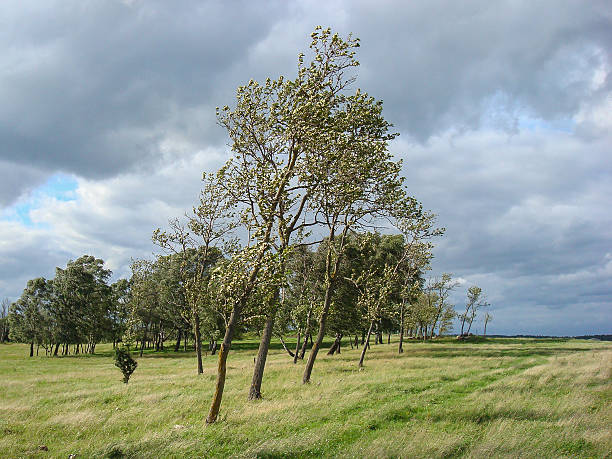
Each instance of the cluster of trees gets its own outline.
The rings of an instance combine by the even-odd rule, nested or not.
[[[359,365],[363,365],[370,338],[392,328],[398,320],[402,331],[408,323],[421,329],[425,337],[432,333],[431,324],[424,314],[411,314],[421,277],[431,261],[432,239],[444,231],[435,227],[435,219],[407,191],[400,173],[402,165],[388,152],[388,143],[396,136],[382,114],[382,103],[357,89],[351,92],[352,70],[359,65],[354,54],[360,43],[350,35],[345,39],[318,27],[312,35],[310,64],[306,64],[304,54],[299,55],[296,79],[279,78],[261,83],[252,80],[238,88],[235,108],[227,106],[217,110],[218,122],[227,129],[233,156],[216,174],[204,175],[204,188],[199,204],[183,225],[175,220],[168,232],[157,231],[153,239],[168,252],[187,260],[189,250],[204,254],[214,246],[223,253],[223,262],[207,276],[201,269],[181,269],[186,275],[183,283],[193,319],[199,304],[215,303],[211,310],[223,311],[225,327],[218,358],[216,387],[207,422],[216,422],[226,379],[226,362],[233,338],[249,319],[261,327],[261,337],[249,395],[251,399],[260,397],[265,365],[271,337],[285,327],[296,331],[305,342],[311,337],[312,343],[301,381],[308,383],[325,335],[335,333],[338,345],[343,334],[362,333],[364,340]],[[397,230],[398,237],[385,237],[369,231],[384,222]],[[444,327],[448,316],[443,306],[433,325]],[[242,235],[241,244],[231,238],[234,229]]]
[[[102,341],[111,341],[115,343],[121,339],[128,313],[126,306],[128,291],[128,283],[124,279],[109,285],[109,279],[112,273],[103,266],[103,261],[92,256],[85,255],[74,261],[69,261],[65,269],[57,268],[55,278],[49,280],[41,277],[29,280],[20,298],[10,306],[8,315],[9,337],[13,340],[30,344],[30,356],[34,355],[35,345],[37,355],[40,347],[45,349],[46,354],[57,355],[61,347],[61,354],[76,353],[94,353],[96,344]]]
[[[227,370],[226,362],[234,337],[246,331],[255,331],[261,336],[248,398],[260,398],[267,354],[272,336],[298,335],[294,350],[286,348],[294,363],[305,360],[302,382],[309,383],[325,335],[336,337],[329,354],[339,353],[344,336],[354,348],[361,346],[359,366],[363,365],[372,338],[382,343],[384,333],[400,332],[399,353],[405,337],[428,339],[448,331],[456,314],[448,296],[457,285],[449,274],[427,280],[424,276],[430,268],[434,239],[445,232],[436,226],[435,216],[409,195],[400,172],[403,165],[388,152],[388,144],[396,135],[382,115],[382,103],[359,90],[348,91],[355,79],[351,71],[359,65],[355,53],[360,41],[349,35],[346,40],[319,26],[312,35],[310,64],[300,53],[296,79],[267,79],[263,84],[252,80],[237,89],[236,106],[217,109],[218,121],[228,132],[233,155],[215,174],[204,174],[200,201],[185,218],[171,220],[167,230],[155,230],[152,240],[165,252],[153,261],[134,260],[131,279],[108,285],[109,273],[98,259],[83,256],[57,272],[55,280],[36,279],[29,282],[23,295],[11,308],[11,337],[56,351],[61,344],[92,352],[101,339],[134,343],[142,352],[148,345],[163,350],[164,342],[174,338],[176,351],[190,339],[196,351],[198,372],[202,372],[202,342],[208,342],[210,352],[219,352],[214,396],[206,421],[215,423],[220,409]],[[481,304],[480,291],[460,318],[468,331]]]

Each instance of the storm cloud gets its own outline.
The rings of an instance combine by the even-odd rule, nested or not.
[[[489,329],[494,333],[610,333],[612,325],[612,219],[608,208],[612,194],[612,9],[607,1],[499,1],[421,1],[235,2],[89,1],[5,1],[0,4],[0,202],[0,297],[16,298],[29,278],[53,275],[54,268],[87,252],[103,258],[117,276],[127,275],[130,258],[151,254],[151,231],[191,207],[196,200],[202,171],[215,170],[227,157],[226,135],[215,121],[215,107],[233,103],[235,88],[252,78],[295,76],[296,55],[307,48],[310,33],[318,24],[361,38],[357,86],[384,102],[385,116],[401,135],[390,147],[403,161],[408,188],[448,231],[436,247],[432,274],[451,271],[464,282],[452,298],[460,307],[468,285],[479,284],[488,294],[494,320]],[[46,183],[59,175],[75,182],[69,198],[59,198]]]

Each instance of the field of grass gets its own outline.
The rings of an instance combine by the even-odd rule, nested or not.
[[[113,366],[111,345],[100,345],[95,356],[27,358],[28,346],[14,344],[0,345],[0,457],[110,457],[518,457],[612,457],[612,342],[542,339],[488,339],[468,344],[445,339],[428,343],[408,342],[403,355],[397,355],[396,343],[372,346],[362,372],[357,369],[358,351],[343,348],[341,356],[319,355],[310,385],[301,385],[302,362],[294,366],[288,355],[276,345],[268,359],[261,402],[246,401],[257,346],[256,340],[237,342],[228,360],[228,378],[219,422],[208,427],[204,422],[213,391],[216,357],[206,356],[204,374],[198,377],[193,352],[145,353],[128,385],[122,384],[120,371]],[[43,444],[49,451],[38,450]]]

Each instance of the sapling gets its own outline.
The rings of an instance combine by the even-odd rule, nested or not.
[[[135,370],[137,366],[137,362],[133,359],[128,349],[121,347],[116,347],[115,350],[115,365],[122,371],[123,375],[123,382],[127,385],[131,375]]]

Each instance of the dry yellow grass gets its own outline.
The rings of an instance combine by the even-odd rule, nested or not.
[[[206,357],[204,375],[196,376],[193,353],[146,354],[127,386],[120,382],[120,372],[113,366],[109,346],[100,346],[101,355],[93,357],[27,359],[25,346],[15,345],[0,346],[0,383],[4,389],[0,398],[0,457],[108,457],[543,457],[607,457],[612,453],[612,343],[565,340],[495,340],[462,344],[449,339],[431,343],[408,343],[405,354],[396,355],[396,345],[373,345],[362,371],[357,368],[358,350],[343,349],[341,356],[320,356],[310,385],[301,385],[302,363],[294,365],[284,351],[275,349],[269,357],[261,402],[246,401],[256,342],[230,354],[228,379],[219,423],[206,427],[204,420],[213,390],[215,357]],[[36,449],[43,444],[49,447],[48,453]]]

